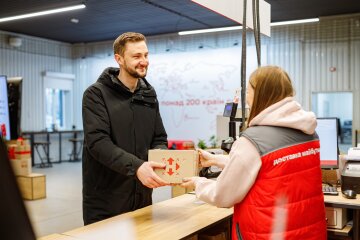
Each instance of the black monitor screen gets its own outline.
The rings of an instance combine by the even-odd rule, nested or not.
[[[20,77],[15,77],[13,78],[8,78],[7,81],[8,103],[9,107],[10,129],[10,134],[11,139],[16,139],[20,136],[21,132],[21,107],[22,85],[22,78]]]
[[[0,222],[0,239],[8,239],[35,240],[35,235],[22,199],[18,188],[17,183],[10,164],[7,154],[7,150],[5,144],[0,136],[0,194],[1,198],[0,207],[0,215],[1,213]]]
[[[338,123],[337,118],[317,118],[317,124],[316,131],[319,137],[320,143],[320,163],[322,168],[331,169],[338,168]]]

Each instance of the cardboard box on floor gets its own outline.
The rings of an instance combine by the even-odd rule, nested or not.
[[[150,161],[162,163],[166,164],[166,169],[155,169],[156,174],[169,183],[178,184],[182,183],[182,179],[186,177],[198,176],[198,169],[199,155],[196,150],[149,150],[149,156],[148,160]]]
[[[46,176],[43,174],[39,174],[33,173],[27,176],[17,176],[17,180],[20,191],[23,198],[23,199],[30,200],[34,200],[39,199],[46,198]]]

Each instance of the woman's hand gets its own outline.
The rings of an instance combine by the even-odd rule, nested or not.
[[[208,152],[201,149],[198,149],[200,162],[202,167],[208,167],[212,166],[216,164],[216,159],[215,155],[212,154]]]
[[[195,181],[199,178],[201,177],[190,177],[188,178],[184,178],[182,179],[183,181],[182,185],[181,183],[180,185],[181,187],[194,189],[195,187]]]

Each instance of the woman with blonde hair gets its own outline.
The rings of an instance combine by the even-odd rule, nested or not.
[[[246,101],[250,108],[250,114],[247,122],[248,126],[234,143],[228,155],[212,155],[205,151],[199,150],[203,167],[215,165],[224,169],[216,181],[200,177],[184,179],[183,187],[195,187],[195,191],[198,198],[208,203],[221,207],[234,207],[232,239],[301,239],[326,240],[326,225],[319,153],[319,140],[315,130],[317,122],[314,113],[305,111],[294,99],[294,90],[288,75],[282,68],[275,66],[259,67],[250,77],[247,92]]]

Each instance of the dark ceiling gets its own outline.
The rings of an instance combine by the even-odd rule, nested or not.
[[[7,22],[0,23],[0,30],[29,35],[71,43],[90,42],[116,39],[119,34],[128,31],[140,32],[148,36],[153,35],[172,33],[180,31],[238,25],[226,18],[204,8],[188,0],[89,0],[85,1],[63,0],[2,0],[0,6],[0,18],[71,5],[85,2],[86,8],[69,12]],[[360,0],[266,0],[271,6],[271,18],[272,22],[345,14],[360,13]],[[71,23],[72,18],[79,19],[78,23]]]

